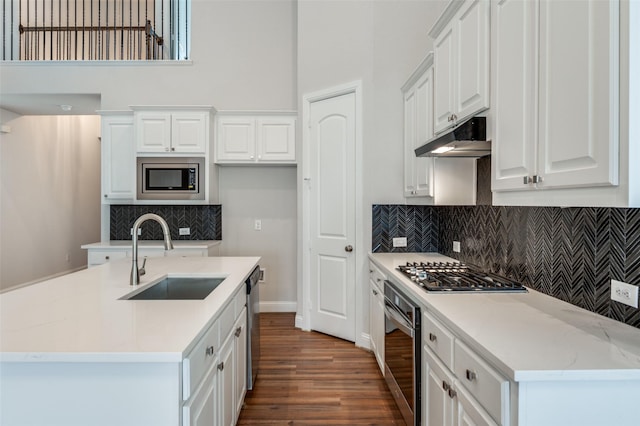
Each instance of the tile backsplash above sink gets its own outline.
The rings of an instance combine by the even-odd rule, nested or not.
[[[131,228],[135,220],[144,213],[157,213],[166,220],[170,228],[172,240],[222,240],[222,205],[110,205],[110,240],[131,240]],[[140,240],[161,240],[163,237],[161,228],[156,222],[148,221],[142,227]],[[179,228],[190,228],[190,235],[180,235]]]

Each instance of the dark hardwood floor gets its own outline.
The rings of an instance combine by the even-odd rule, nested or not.
[[[405,425],[403,420],[378,368],[375,358],[372,353],[356,347],[353,343],[315,332],[304,332],[294,327],[294,313],[262,313],[261,318],[261,363],[258,377],[253,391],[248,392],[237,425]]]

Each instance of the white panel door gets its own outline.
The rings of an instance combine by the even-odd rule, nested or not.
[[[208,140],[207,129],[207,117],[208,113],[197,112],[172,113],[172,143],[171,150],[177,152],[205,153]]]
[[[536,174],[537,114],[537,72],[537,19],[538,3],[534,1],[508,0],[494,0],[491,6],[492,19],[493,91],[493,161],[494,165],[492,190],[519,189],[526,189],[525,178]]]
[[[257,119],[257,133],[258,161],[265,162],[295,162],[296,157],[295,148],[295,118],[291,117],[276,117],[274,118],[261,118]]]
[[[169,152],[171,147],[171,114],[160,112],[136,112],[135,117],[137,148],[137,152],[154,152],[156,153]]]
[[[309,146],[311,162],[310,167],[310,289],[311,295],[310,328],[314,330],[355,342],[355,253],[353,247],[355,236],[355,93],[350,93],[315,102],[310,104],[310,137]]]
[[[589,186],[617,184],[618,174],[618,74],[619,2],[594,0],[576,1],[554,1],[542,0],[540,4],[540,106],[538,172],[543,178],[542,187]]]
[[[107,203],[115,199],[126,199],[130,200],[134,199],[135,183],[135,155],[133,125],[133,117],[102,117],[102,182],[103,202]]]
[[[455,79],[453,75],[456,68],[454,46],[454,27],[450,25],[442,32],[434,42],[434,80],[435,84],[434,97],[434,129],[435,133],[439,133],[453,125],[450,118],[455,113],[454,92],[454,83]]]
[[[455,109],[456,119],[458,123],[477,112],[489,107],[489,74],[490,54],[489,49],[490,43],[489,39],[490,21],[490,3],[485,0],[472,0],[465,3],[457,16],[457,21],[454,26],[456,33],[454,37],[456,47],[452,50],[456,53],[455,64]]]
[[[255,162],[255,142],[256,138],[255,119],[252,117],[218,117],[216,148],[217,157],[215,161],[251,162]]]

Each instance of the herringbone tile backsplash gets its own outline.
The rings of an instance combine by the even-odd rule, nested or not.
[[[510,277],[534,289],[581,307],[640,328],[640,311],[610,300],[610,280],[615,279],[640,286],[640,209],[470,206],[431,206],[373,205],[372,248],[374,252],[408,251],[413,252],[437,252]],[[408,248],[392,249],[392,237],[407,236]],[[461,242],[461,253],[454,253],[451,246],[454,240]]]
[[[222,240],[222,209],[220,205],[111,205],[110,210],[110,240],[131,240],[130,230],[138,217],[146,213],[156,213],[166,220],[169,226],[172,239],[179,240]],[[163,236],[161,226],[154,221],[148,221],[143,224],[140,239],[145,240],[161,240]],[[179,236],[179,228],[190,227],[190,236]]]

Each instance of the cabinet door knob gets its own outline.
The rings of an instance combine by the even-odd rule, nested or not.
[[[445,381],[443,380],[442,384],[442,388],[443,388],[445,392],[449,390],[450,389],[450,385]]]
[[[468,369],[466,371],[466,376],[467,380],[472,381],[476,380],[477,379],[477,375],[476,372],[472,371]]]
[[[175,148],[173,147],[171,147],[171,151],[175,151]]]
[[[220,362],[222,363],[218,364],[218,367],[217,365],[218,370],[222,371],[224,368],[224,362]]]
[[[524,176],[523,179],[523,184],[526,185],[530,184],[532,180],[531,177],[527,176]]]
[[[105,256],[105,260],[109,260],[110,258],[110,256]]]
[[[435,342],[437,340],[437,336],[435,334],[431,333],[429,333],[429,339],[431,342]]]
[[[374,288],[372,291],[374,295],[378,295],[378,293]]]
[[[450,388],[449,387],[448,394],[451,399],[452,399],[456,397],[457,396],[457,392],[454,389]]]
[[[238,337],[240,336],[242,329],[242,327],[238,327],[235,331],[235,336]]]
[[[348,245],[345,247],[345,251],[347,252],[351,252],[353,251],[353,247],[352,245]]]
[[[108,195],[106,194],[104,194],[104,198],[108,198]]]
[[[205,352],[206,356],[210,356],[214,354],[214,346],[210,346],[208,347],[207,347]]]

